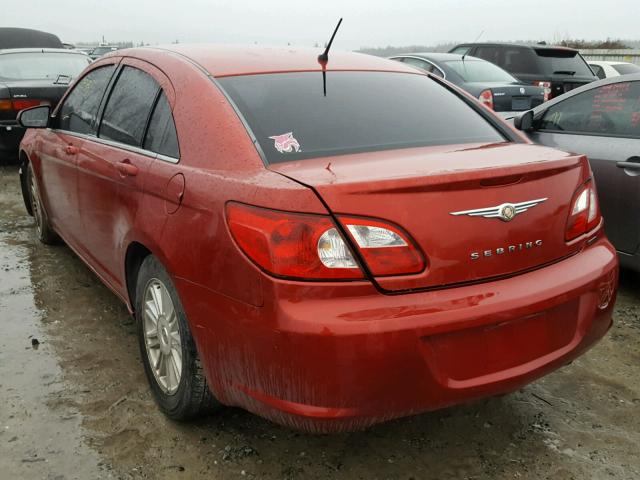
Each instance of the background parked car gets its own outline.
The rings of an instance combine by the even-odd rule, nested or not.
[[[413,66],[441,77],[460,87],[479,99],[481,103],[498,112],[517,111],[524,111],[539,105],[545,101],[545,88],[526,84],[515,78],[510,74],[493,63],[467,55],[440,53],[409,53],[395,56],[390,58]]]
[[[106,54],[118,50],[117,46],[102,45],[92,49],[89,55],[93,60],[97,59]]]
[[[547,89],[549,99],[593,81],[598,80],[584,59],[576,49],[538,45],[528,45],[489,43],[472,43],[455,46],[450,52],[475,56],[496,64],[527,84],[541,86]]]
[[[66,91],[70,82],[91,62],[86,54],[65,49],[38,49],[20,49],[0,50],[0,162],[12,160],[17,157],[19,144],[25,132],[16,121],[19,110],[42,104],[55,106]]]
[[[37,30],[20,28],[0,28],[0,50],[4,49],[21,48],[65,48],[63,44],[56,35],[46,32]]]
[[[577,89],[553,100],[525,114],[531,122],[522,117],[515,120],[516,126],[526,131],[534,142],[559,148],[567,151],[584,153],[588,156],[595,178],[607,235],[618,251],[621,265],[640,271],[640,221],[637,216],[640,205],[640,74],[632,74],[602,80]]]
[[[603,79],[627,74],[640,73],[640,66],[632,63],[626,62],[600,61],[589,61],[589,65],[598,78]]]

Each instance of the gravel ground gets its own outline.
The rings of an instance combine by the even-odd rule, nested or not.
[[[19,192],[16,167],[0,167],[0,426],[0,479],[190,479],[194,478],[351,479],[639,479],[640,473],[640,280],[635,274],[623,272],[613,328],[601,342],[578,361],[513,394],[384,424],[359,433],[317,436],[304,435],[269,423],[242,410],[230,409],[191,424],[177,424],[167,420],[156,410],[144,377],[132,322],[124,307],[65,246],[45,247],[35,240],[31,218],[26,215]]]

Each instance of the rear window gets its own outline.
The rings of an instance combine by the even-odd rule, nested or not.
[[[60,76],[74,78],[84,70],[90,62],[86,55],[77,53],[35,52],[22,52],[20,53],[11,53],[0,55],[0,79],[9,80],[43,80],[48,79],[54,81]]]
[[[275,163],[316,157],[372,151],[433,145],[501,142],[505,140],[483,117],[456,95],[426,76],[400,73],[364,72],[327,72],[326,87],[328,92],[324,96],[322,75],[318,72],[238,76],[222,78],[219,82],[240,111],[256,138],[269,163]]]
[[[634,64],[626,63],[624,64],[613,64],[612,66],[618,73],[622,75],[636,73],[640,72],[640,66]]]
[[[585,61],[576,51],[559,49],[535,49],[539,59],[539,63],[544,73],[550,75],[585,76],[590,77],[595,76]]]
[[[464,60],[457,60],[444,62],[453,70],[466,82],[493,82],[516,83],[517,81],[513,76],[499,67],[489,62],[466,59]]]

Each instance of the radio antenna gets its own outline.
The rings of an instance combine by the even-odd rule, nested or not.
[[[484,34],[484,30],[483,29],[480,33],[472,43],[476,43],[482,36]],[[471,48],[470,48],[463,54],[462,59],[463,62],[465,58]]]
[[[336,34],[341,24],[343,19],[341,18],[340,18],[338,23],[334,30],[329,42],[328,43],[323,53],[318,56],[318,62],[324,67],[328,61],[328,54],[331,47]]]
[[[335,36],[342,22],[342,18],[340,18],[338,23],[331,36],[330,40],[326,46],[324,52],[318,56],[318,61],[322,68],[323,84],[323,93],[326,98],[326,68],[328,61],[328,54]]]

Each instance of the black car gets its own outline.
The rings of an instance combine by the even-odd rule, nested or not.
[[[607,236],[618,250],[621,265],[640,272],[640,222],[637,217],[640,206],[640,73],[604,79],[574,90],[515,118],[514,123],[516,127],[526,132],[534,142],[568,151],[587,154],[595,180]]]
[[[464,55],[471,55],[491,62],[499,66],[513,75],[524,83],[541,86],[547,89],[547,100],[598,79],[587,63],[577,50],[569,48],[541,45],[528,45],[485,43],[459,44],[449,52]]]
[[[23,48],[64,48],[64,45],[56,35],[46,32],[38,30],[21,28],[0,28],[0,50],[6,49]]]
[[[66,91],[72,79],[81,72],[91,61],[86,54],[65,49],[18,49],[0,50],[0,163],[17,158],[19,144],[25,131],[17,125],[16,119],[18,112],[22,109],[44,104],[55,106]]]
[[[390,58],[413,66],[441,77],[458,86],[477,98],[488,107],[498,112],[523,111],[537,106],[544,102],[545,88],[524,84],[499,67],[489,62],[470,56],[442,53],[413,53],[396,55]]]

